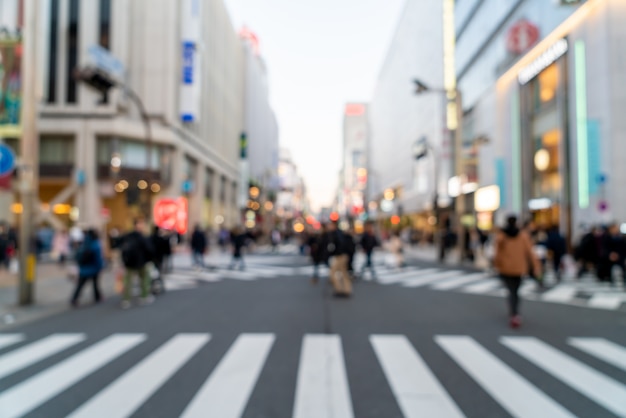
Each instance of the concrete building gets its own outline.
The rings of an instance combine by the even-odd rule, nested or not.
[[[408,0],[382,66],[369,109],[369,117],[371,130],[368,192],[372,210],[378,217],[387,218],[394,214],[412,214],[414,224],[427,228],[429,219],[432,215],[434,193],[436,185],[441,207],[451,204],[446,198],[447,182],[452,173],[452,153],[448,133],[445,129],[445,94],[439,91],[444,87],[442,18],[443,14],[442,1]],[[415,142],[424,137],[435,151],[417,162],[412,154]],[[436,91],[416,96],[413,81],[416,77]],[[436,184],[433,176],[436,162],[439,173],[439,180]],[[389,197],[393,196],[391,200],[384,199],[385,193]]]
[[[280,153],[278,172],[279,176],[279,189],[276,202],[276,215],[286,221],[288,225],[294,220],[301,217],[309,211],[309,206],[306,191],[306,187],[302,178],[299,174],[297,167],[294,162],[289,151],[283,148]]]
[[[247,137],[249,169],[249,177],[251,182],[259,186],[265,198],[275,194],[277,187],[277,178],[279,147],[279,136],[277,120],[269,102],[269,90],[267,70],[265,62],[260,53],[259,40],[255,33],[244,27],[239,33],[244,42],[245,84],[245,130]]]
[[[39,111],[40,151],[40,195],[42,218],[58,226],[67,224],[71,218],[79,224],[125,228],[134,217],[148,212],[157,198],[188,198],[188,224],[201,223],[208,227],[223,222],[230,226],[239,219],[236,201],[239,184],[239,138],[244,127],[244,48],[232,25],[222,0],[186,0],[173,2],[168,0],[43,0],[39,15],[41,26],[39,44],[42,54],[42,100]],[[118,76],[142,99],[149,123],[151,138],[137,108],[123,89],[113,89],[106,98],[73,78],[73,68],[96,64],[109,54],[119,60],[125,70]],[[5,142],[19,149],[17,138],[4,138]],[[9,205],[2,205],[2,217],[10,217]],[[14,198],[5,192],[4,200]]]
[[[619,0],[558,1],[528,0],[515,2],[459,0],[456,7],[457,45],[457,74],[464,101],[464,138],[475,150],[478,161],[478,180],[481,187],[490,186],[500,194],[487,193],[477,200],[479,223],[492,224],[494,210],[498,216],[515,211],[546,226],[556,225],[571,238],[578,236],[581,224],[626,220],[626,197],[621,189],[626,180],[626,151],[621,142],[626,127],[626,119],[620,116],[626,112],[626,68],[623,45],[626,40],[626,2]]]
[[[361,103],[349,103],[345,106],[343,129],[343,158],[340,185],[340,195],[339,210],[341,214],[354,220],[366,211],[366,193],[368,162],[367,154],[368,150],[369,134],[367,104]]]

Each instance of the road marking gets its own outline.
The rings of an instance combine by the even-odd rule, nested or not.
[[[200,389],[183,413],[182,417],[202,417],[213,416],[222,418],[239,417],[243,412],[275,339],[274,334],[241,334]]]
[[[341,341],[339,335],[327,335],[309,334],[304,337],[301,352],[296,390],[296,397],[294,407],[293,418],[310,418],[341,417],[349,418],[354,416],[349,387],[345,366]]]
[[[569,344],[585,352],[614,366],[626,371],[626,348],[602,338],[571,338],[567,340]]]
[[[25,338],[23,334],[3,334],[1,335],[0,336],[0,349],[2,349],[11,345],[13,345],[23,341]]]
[[[379,284],[390,284],[397,283],[420,274],[422,273],[422,270],[416,268],[406,271],[399,272],[395,272],[389,275],[385,275],[385,273],[381,273],[378,279]]]
[[[371,335],[370,341],[404,416],[409,418],[416,417],[464,417],[462,413],[413,347],[404,335]]]
[[[85,340],[86,336],[83,334],[55,334],[11,352],[0,357],[0,379],[13,373],[36,363],[46,358],[62,351]]]
[[[512,415],[518,417],[574,417],[574,415],[550,398],[469,336],[436,336],[435,340],[477,383],[505,409]]]
[[[466,293],[475,294],[487,293],[488,292],[500,288],[501,284],[499,280],[495,278],[490,278],[484,280],[477,283],[471,284],[462,288],[461,291]]]
[[[531,280],[523,280],[519,289],[519,295],[524,296],[534,296],[536,293],[537,288],[537,284],[534,280],[530,279]],[[508,293],[505,288],[504,290],[503,288],[505,296]],[[566,301],[565,299],[564,302]]]
[[[626,299],[625,295],[616,294],[598,293],[593,296],[588,302],[588,306],[595,308],[603,309],[612,310],[618,309],[621,305]]]
[[[403,287],[418,287],[426,285],[435,282],[453,278],[458,276],[464,272],[460,271],[444,271],[442,272],[436,273],[429,275],[418,277],[414,279],[409,279],[403,282]]]
[[[64,361],[32,377],[0,394],[0,408],[3,418],[19,417],[33,410],[108,363],[144,341],[146,337],[144,334],[115,334],[78,353]]]
[[[558,302],[562,303],[570,301],[576,294],[578,290],[574,287],[565,285],[558,285],[552,289],[547,291],[541,295],[541,300],[551,302]]]
[[[502,343],[520,355],[573,388],[619,416],[626,416],[626,387],[615,380],[598,372],[590,367],[540,341],[533,337],[501,337]]]
[[[73,418],[102,418],[125,417],[130,416],[148,399],[181,367],[211,339],[209,334],[178,334],[144,359],[139,363],[70,415]]]
[[[431,288],[437,290],[448,290],[470,283],[475,282],[478,280],[485,278],[485,273],[474,273],[454,279],[445,281],[445,282],[432,285]]]

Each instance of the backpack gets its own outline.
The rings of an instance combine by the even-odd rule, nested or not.
[[[90,245],[86,245],[79,254],[77,262],[79,266],[86,266],[95,265],[97,262],[97,255],[95,249]]]
[[[141,248],[141,244],[136,236],[132,235],[128,235],[123,241],[121,248],[121,254],[123,263],[125,267],[130,268],[138,268],[143,266],[144,262],[143,257],[143,253]]]

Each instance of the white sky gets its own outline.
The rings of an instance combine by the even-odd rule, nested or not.
[[[343,109],[346,102],[370,100],[385,54],[390,43],[405,0],[225,0],[236,29],[246,25],[259,36],[261,53],[265,60],[269,71],[270,99],[279,123],[281,146],[290,150],[294,160],[307,185],[309,197],[314,210],[330,204],[337,187],[338,174],[341,166]]]

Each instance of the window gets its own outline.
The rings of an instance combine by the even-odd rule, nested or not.
[[[76,68],[78,62],[79,40],[79,0],[69,0],[69,15],[68,38],[67,72],[67,88],[66,97],[67,103],[77,103],[77,83],[73,76],[74,69]]]
[[[53,103],[56,101],[57,85],[57,79],[58,37],[59,7],[59,0],[51,0],[50,7],[50,13],[49,40],[48,73],[47,96],[47,103]]]
[[[214,174],[212,170],[210,169],[206,169],[205,172],[205,197],[210,198],[212,197],[213,190],[213,186],[212,181],[213,183]]]
[[[72,137],[58,136],[41,136],[40,147],[39,154],[40,164],[45,165],[56,165],[73,164],[75,158],[74,151],[74,141]]]
[[[545,105],[553,102],[556,97],[558,85],[558,68],[556,63],[548,67],[538,75],[534,82],[534,103],[535,109],[538,109]]]
[[[111,0],[100,0],[99,21],[99,45],[106,49],[110,49],[110,36],[111,14]]]

